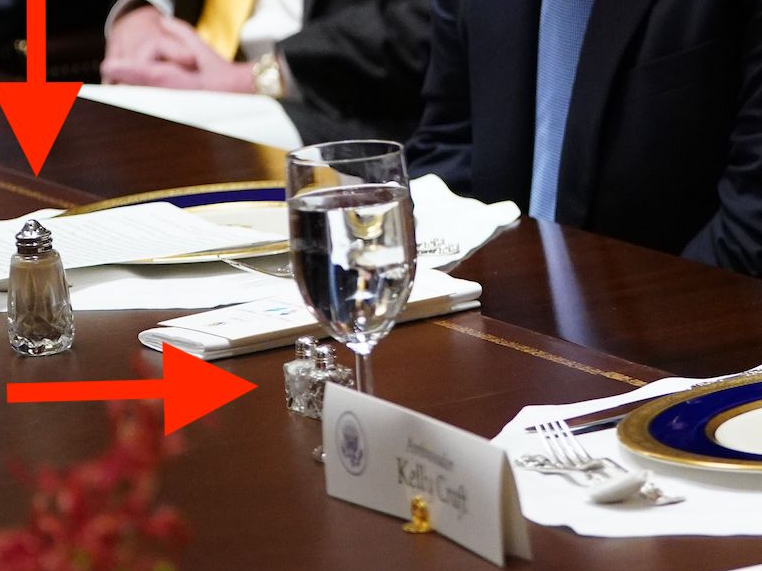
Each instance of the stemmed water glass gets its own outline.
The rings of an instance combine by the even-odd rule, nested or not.
[[[351,349],[356,355],[356,378],[358,390],[372,394],[374,390],[370,359],[371,352],[380,339],[389,333],[411,290],[416,266],[416,251],[413,214],[402,145],[396,142],[372,140],[351,140],[312,145],[292,152],[287,156],[287,177],[286,188],[289,217],[291,256],[294,274],[305,303],[321,325],[331,336]]]

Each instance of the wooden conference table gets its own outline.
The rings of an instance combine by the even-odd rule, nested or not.
[[[149,405],[122,406],[97,403],[0,405],[0,453],[5,464],[0,474],[0,555],[5,541],[19,541],[30,554],[55,546],[83,561],[83,552],[60,546],[111,545],[104,558],[119,553],[136,570],[135,554],[175,563],[167,568],[194,571],[393,569],[486,571],[494,566],[438,535],[413,536],[402,533],[399,520],[326,497],[322,469],[309,456],[320,437],[320,423],[286,413],[281,365],[292,356],[290,348],[217,361],[216,365],[259,384],[259,388],[165,441],[159,434],[160,415]],[[452,271],[484,285],[481,310],[398,326],[373,354],[379,396],[490,438],[525,404],[566,402],[620,393],[669,374],[708,376],[742,370],[762,362],[762,282],[578,231],[523,218]],[[282,177],[281,157],[273,150],[86,101],[78,101],[38,179],[32,177],[6,123],[0,121],[0,218],[10,218],[40,207],[67,207],[104,198],[169,187]],[[756,538],[667,537],[634,539],[583,538],[564,528],[547,528],[530,523],[534,561],[509,560],[507,568],[534,570],[725,570],[762,561],[762,543]],[[4,382],[156,378],[161,375],[161,355],[140,346],[135,335],[159,320],[189,312],[145,311],[77,312],[75,347],[68,353],[41,359],[20,358],[0,343],[0,373]],[[46,466],[69,475],[65,481],[32,476]],[[18,539],[31,529],[48,539],[40,543]],[[352,362],[347,352],[339,347],[340,361]],[[109,516],[94,517],[99,505]]]

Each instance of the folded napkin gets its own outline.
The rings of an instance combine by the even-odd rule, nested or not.
[[[309,334],[321,337],[327,336],[308,311],[294,282],[280,279],[278,284],[260,288],[258,300],[244,304],[164,321],[159,324],[163,326],[141,332],[138,337],[144,345],[160,351],[165,342],[205,360],[211,360],[290,345],[301,335]],[[454,278],[439,270],[418,270],[410,298],[398,321],[403,322],[475,308],[479,306],[478,298],[481,294],[481,286],[475,282]]]
[[[459,251],[455,254],[428,254],[420,255],[418,261],[419,267],[430,268],[445,268],[466,257],[473,251],[486,242],[501,228],[515,222],[521,214],[518,208],[512,201],[504,201],[491,204],[485,204],[475,199],[462,197],[453,193],[441,179],[435,175],[430,174],[411,181],[410,188],[416,222],[416,239],[419,244],[440,240],[446,245],[458,245]]]
[[[562,476],[542,474],[513,467],[519,492],[523,515],[532,521],[548,526],[568,526],[581,535],[608,537],[635,537],[669,535],[702,535],[719,536],[742,535],[762,535],[762,473],[748,474],[702,470],[656,462],[632,454],[618,443],[615,428],[577,436],[593,456],[608,456],[630,469],[647,469],[653,471],[653,481],[669,495],[686,496],[686,502],[664,506],[652,506],[637,498],[621,504],[596,504],[589,500],[589,488],[575,485]],[[505,449],[512,460],[526,454],[544,453],[538,435],[526,432],[525,428],[544,421],[573,417],[641,399],[688,389],[697,382],[725,378],[717,377],[713,379],[666,378],[652,383],[623,395],[564,405],[526,406],[492,441]]]

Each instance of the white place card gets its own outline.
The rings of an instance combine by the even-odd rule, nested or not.
[[[531,554],[526,523],[521,513],[517,491],[505,452],[481,437],[397,405],[330,383],[326,392],[323,413],[323,444],[326,455],[325,467],[328,495],[409,520],[411,513],[411,501],[417,496],[423,497],[428,507],[430,522],[434,530],[498,565],[504,565],[505,553],[529,560]]]

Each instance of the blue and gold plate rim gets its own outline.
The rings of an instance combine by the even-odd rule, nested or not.
[[[283,181],[268,180],[266,181],[246,181],[197,185],[150,191],[108,199],[67,209],[61,216],[82,214],[119,207],[160,201],[169,202],[181,208],[186,208],[219,203],[259,201],[281,202],[285,200],[285,187]]]
[[[713,383],[659,398],[644,405],[633,411],[618,425],[617,434],[621,443],[632,452],[651,459],[686,466],[711,470],[754,472],[762,472],[762,455],[749,453],[725,447],[718,442],[714,435],[720,425],[729,419],[754,409],[762,408],[762,372]]]

